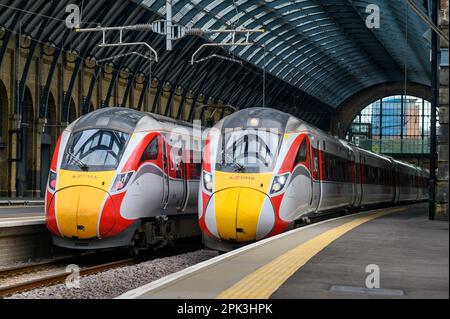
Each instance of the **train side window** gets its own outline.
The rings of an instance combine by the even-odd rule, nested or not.
[[[324,151],[322,154],[322,174],[324,179],[327,180],[328,180],[328,158],[326,153]]]
[[[306,162],[307,160],[307,145],[306,140],[303,140],[303,141],[300,146],[296,157],[295,164],[296,165],[300,163]]]
[[[193,180],[199,180],[200,178],[200,173],[197,168],[197,164],[193,163],[187,163],[186,166],[188,167],[189,173],[189,178]]]
[[[140,163],[142,163],[146,161],[157,160],[158,156],[158,138],[156,137],[154,137],[145,150],[141,158]]]
[[[328,164],[329,164],[328,176],[329,176],[328,180],[332,181],[336,181],[337,171],[336,166],[336,162],[333,156],[334,155],[329,154],[329,160]]]
[[[312,169],[315,174],[317,174],[319,171],[319,165],[318,150],[316,150],[313,146],[311,150],[312,151],[311,160]]]

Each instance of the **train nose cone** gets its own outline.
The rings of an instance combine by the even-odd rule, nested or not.
[[[239,188],[232,188],[221,191],[214,194],[215,217],[217,226],[217,232],[222,240],[241,242],[249,242],[261,239],[268,235],[273,228],[275,223],[275,214],[270,199],[265,193],[249,188],[237,187]]]
[[[102,225],[102,230],[103,234],[99,234],[99,227],[100,219],[106,200],[110,199],[109,194],[105,191],[94,187],[82,186],[74,186],[60,190],[55,194],[56,200],[56,216],[58,223],[59,230],[64,237],[69,238],[76,237],[80,239],[88,239],[97,238],[103,236],[112,229],[115,221],[108,221],[109,226]]]

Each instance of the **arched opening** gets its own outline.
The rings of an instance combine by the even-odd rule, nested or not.
[[[405,90],[405,83],[401,81],[402,82],[387,82],[364,89],[352,96],[337,107],[335,112],[331,115],[330,130],[332,134],[341,138],[345,138],[345,135],[351,123],[357,114],[363,110],[368,105],[376,101],[386,97],[404,94]],[[408,83],[406,88],[407,95],[414,96],[427,100],[431,100],[431,88],[426,86],[414,83]]]
[[[35,154],[36,147],[35,143],[36,129],[36,124],[32,96],[28,87],[26,87],[23,101],[21,107],[21,131],[19,139],[20,139],[19,143],[20,149],[18,156],[17,173],[17,195],[20,196],[34,197],[37,186],[34,166],[36,161]]]
[[[430,153],[430,131],[431,103],[421,98],[407,95],[395,95],[382,98],[370,104],[357,114],[351,123],[347,131],[346,138],[355,144],[363,148],[371,151],[400,157],[406,154],[410,156],[422,156]]]
[[[3,82],[0,80],[0,170],[3,174],[0,174],[0,196],[7,196],[9,191],[9,186],[8,163],[8,126],[8,97],[6,88]]]
[[[50,135],[52,140],[52,152],[56,144],[56,142],[58,138],[58,128],[60,125],[59,121],[57,119],[56,105],[54,97],[52,93],[49,93],[49,98],[47,112],[46,116],[47,120],[47,124],[45,127],[45,133]]]
[[[40,181],[40,189],[42,198],[45,195],[46,185],[50,168],[51,160],[58,136],[57,135],[59,124],[57,120],[56,111],[56,106],[55,101],[53,96],[50,92],[45,116],[43,132],[41,136],[41,140]]]

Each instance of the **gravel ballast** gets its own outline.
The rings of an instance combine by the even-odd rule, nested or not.
[[[217,256],[218,252],[209,250],[201,250],[174,256],[156,259],[138,264],[109,270],[105,272],[91,275],[80,278],[80,288],[67,288],[65,284],[60,284],[48,287],[45,287],[13,295],[9,299],[108,299],[116,297],[128,291],[139,287],[186,268]]]

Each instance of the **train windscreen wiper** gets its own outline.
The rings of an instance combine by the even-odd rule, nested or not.
[[[65,153],[69,156],[69,160],[71,160],[75,162],[81,169],[86,170],[88,169],[88,165],[81,160],[68,150],[66,150]]]
[[[231,156],[225,152],[224,153],[225,157],[229,159],[235,168],[235,171],[238,172],[243,172],[245,171],[245,167],[241,164],[237,163],[235,159]]]

